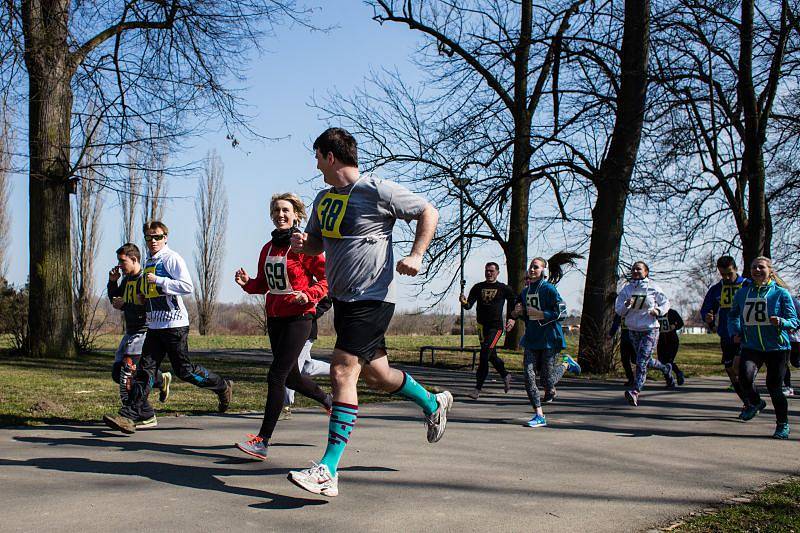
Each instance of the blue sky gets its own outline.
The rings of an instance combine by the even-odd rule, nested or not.
[[[264,41],[265,54],[249,63],[246,100],[256,118],[253,124],[260,134],[281,140],[270,142],[245,140],[234,150],[226,139],[224,131],[209,132],[189,142],[193,147],[173,158],[178,162],[199,160],[211,149],[217,149],[225,167],[225,178],[230,207],[226,255],[220,293],[222,301],[238,302],[244,294],[233,281],[233,273],[240,265],[254,274],[258,254],[273,227],[267,216],[267,205],[272,193],[292,190],[310,202],[316,189],[322,187],[321,179],[308,183],[316,172],[310,146],[316,135],[329,126],[309,104],[314,95],[321,97],[334,89],[347,96],[372,69],[396,68],[414,82],[422,77],[409,60],[416,48],[419,35],[400,25],[380,25],[371,20],[372,10],[357,0],[341,0],[318,9],[313,18],[315,25],[334,27],[328,32],[313,32],[301,27],[279,27],[276,36]],[[181,253],[193,269],[195,222],[193,199],[198,184],[194,178],[171,178],[169,189],[170,201],[165,221],[170,228],[170,246]],[[11,202],[13,250],[8,278],[14,283],[24,283],[28,270],[28,189],[26,176],[16,176]],[[113,265],[120,232],[116,198],[108,195],[103,216],[104,227],[97,275],[99,288],[104,286],[107,270]],[[486,246],[470,257],[467,266],[467,286],[482,280],[483,263],[489,259],[503,263],[498,247]],[[572,272],[559,287],[570,309],[579,309],[584,277]],[[400,309],[416,309],[421,302],[413,297],[415,289],[401,281],[397,291]],[[455,290],[446,307],[455,310],[457,295]],[[531,250],[531,255],[549,255],[556,250]],[[453,268],[457,267],[458,257],[453,258]]]

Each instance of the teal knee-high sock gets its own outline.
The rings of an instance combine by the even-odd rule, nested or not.
[[[329,429],[328,442],[325,453],[320,463],[327,466],[332,475],[336,475],[337,468],[357,418],[358,410],[358,406],[350,404],[337,402],[333,402],[331,415],[329,421]]]
[[[417,382],[409,374],[404,372],[404,378],[403,383],[399,389],[393,393],[412,401],[422,408],[426,415],[430,415],[438,409],[438,403],[434,395],[429,392]]]

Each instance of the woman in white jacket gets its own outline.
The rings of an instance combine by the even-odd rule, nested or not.
[[[629,332],[630,340],[634,347],[637,361],[633,389],[625,391],[625,397],[631,405],[637,406],[639,394],[644,385],[648,368],[657,368],[664,373],[668,386],[674,383],[671,364],[663,364],[653,357],[659,334],[659,317],[666,316],[670,304],[660,287],[649,279],[649,268],[644,262],[638,261],[631,266],[631,281],[620,291],[615,303],[615,312],[624,319]]]

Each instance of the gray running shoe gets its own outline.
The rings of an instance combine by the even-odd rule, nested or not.
[[[287,478],[293,483],[303,489],[315,494],[319,494],[330,497],[334,497],[338,495],[338,475],[332,475],[326,465],[322,464],[319,465],[315,464],[311,468],[299,471],[290,471]]]
[[[218,394],[218,413],[225,413],[229,408],[232,396],[233,381],[229,380],[225,380],[226,389]]]
[[[427,439],[429,443],[434,443],[439,441],[445,432],[447,420],[447,412],[451,409],[453,402],[453,398],[449,390],[435,395],[438,405],[438,409],[433,413],[426,417]]]
[[[147,419],[136,421],[135,424],[136,429],[144,429],[157,427],[157,419],[155,415]]]
[[[481,393],[480,389],[474,389],[472,392],[468,393],[468,397],[474,400],[476,400],[480,397],[480,393]]]
[[[135,422],[129,418],[119,415],[103,415],[103,422],[112,429],[115,429],[127,434],[133,434],[136,430]]]

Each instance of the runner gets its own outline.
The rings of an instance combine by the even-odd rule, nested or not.
[[[232,393],[232,382],[225,380],[203,367],[192,363],[188,354],[189,317],[181,295],[193,294],[193,286],[190,274],[183,258],[167,246],[169,228],[160,221],[150,221],[143,225],[144,236],[148,249],[149,257],[145,265],[145,300],[148,330],[142,350],[143,354],[137,372],[135,382],[131,388],[128,404],[123,406],[118,416],[105,415],[103,420],[108,426],[126,433],[135,433],[135,420],[149,419],[156,414],[147,400],[163,358],[168,355],[174,374],[179,378],[199,387],[211,390],[218,396],[218,411],[222,413],[228,409]]]
[[[631,342],[628,330],[624,319],[615,313],[611,328],[608,334],[609,340],[613,338],[619,328],[620,332],[620,342],[619,346],[621,363],[626,376],[626,381],[624,386],[629,389],[634,386],[634,376],[632,367],[636,364],[636,353]]]
[[[728,314],[733,301],[734,294],[741,288],[749,285],[749,280],[739,275],[734,257],[728,256],[722,256],[716,261],[716,266],[721,278],[719,282],[709,288],[702,304],[700,313],[702,318],[711,330],[716,330],[720,338],[720,344],[722,355],[721,361],[730,380],[733,389],[746,407],[747,401],[738,381],[739,358],[740,346],[728,332]]]
[[[354,426],[358,412],[357,382],[361,374],[371,388],[399,395],[420,405],[425,415],[428,442],[438,442],[444,434],[448,412],[452,405],[452,395],[447,391],[434,395],[428,392],[408,374],[389,367],[384,336],[394,310],[392,230],[396,220],[417,220],[415,239],[409,255],[396,263],[398,274],[414,276],[419,272],[424,254],[435,232],[439,214],[431,204],[401,186],[370,174],[360,175],[358,167],[356,140],[341,128],[331,128],[322,133],[313,144],[319,169],[330,188],[319,193],[305,233],[292,235],[292,251],[314,255],[326,251],[326,271],[334,312],[334,326],[337,336],[331,364],[331,377],[333,392],[333,413],[330,419],[327,448],[320,464],[306,470],[289,472],[289,480],[312,493],[334,496],[338,494],[337,468]]]
[[[267,377],[267,398],[261,427],[258,433],[245,442],[236,443],[236,447],[245,453],[261,460],[266,460],[268,446],[283,406],[287,385],[318,402],[328,411],[331,407],[331,398],[311,378],[301,375],[298,366],[298,357],[310,335],[316,303],[327,294],[327,282],[325,278],[325,258],[322,254],[314,255],[299,255],[289,250],[291,234],[300,231],[297,225],[306,218],[305,206],[299,197],[292,193],[274,194],[270,203],[270,214],[276,228],[272,233],[272,239],[263,246],[258,263],[257,277],[251,278],[242,267],[235,273],[235,281],[248,294],[266,294],[265,301],[268,332],[273,359]]]
[[[485,281],[474,285],[469,292],[469,298],[462,294],[458,297],[463,308],[468,311],[477,301],[476,314],[477,327],[481,348],[479,362],[476,377],[476,389],[468,395],[473,399],[478,399],[488,374],[489,361],[501,377],[504,384],[504,393],[510,390],[511,375],[505,368],[504,362],[497,354],[496,346],[503,332],[504,326],[503,319],[503,308],[508,307],[510,327],[513,328],[514,319],[510,317],[510,312],[513,307],[516,296],[510,287],[497,281],[500,266],[494,262],[490,262],[485,265]],[[508,323],[505,327],[509,331]]]
[[[331,308],[332,304],[330,299],[327,295],[317,303],[315,313],[312,319],[311,332],[298,357],[298,367],[302,375],[310,377],[330,375],[330,363],[323,361],[311,358],[311,350],[318,335],[318,319]],[[291,407],[294,403],[295,390],[287,387],[283,410],[280,419],[291,419]]]
[[[580,257],[573,254],[561,253],[554,256],[548,261],[540,257],[535,258],[531,261],[528,272],[531,282],[518,297],[513,313],[517,317],[524,317],[526,328],[520,344],[524,349],[525,388],[535,414],[527,424],[528,428],[542,427],[547,425],[543,410],[539,391],[536,384],[536,370],[540,369],[545,390],[545,404],[555,398],[556,394],[555,386],[567,369],[579,375],[582,369],[571,356],[560,357],[560,351],[566,348],[566,342],[562,331],[561,320],[566,317],[566,307],[555,286],[562,277],[561,266],[566,263],[574,264],[574,259]],[[513,328],[513,320],[509,320],[508,329]],[[547,278],[548,264],[550,269],[550,282]]]
[[[625,397],[631,405],[637,406],[639,395],[646,381],[648,368],[655,368],[663,372],[669,386],[672,386],[672,368],[670,364],[662,364],[652,356],[658,340],[659,332],[659,317],[665,316],[669,309],[669,302],[660,287],[649,279],[649,268],[644,262],[638,261],[631,266],[631,281],[620,291],[615,303],[615,312],[625,319],[631,342],[636,352],[636,366],[633,388],[625,391]]]
[[[670,308],[666,315],[659,318],[659,336],[657,344],[657,352],[658,360],[664,364],[670,364],[675,375],[675,380],[671,379],[671,376],[666,378],[667,386],[671,388],[675,386],[676,380],[678,386],[685,384],[685,377],[683,373],[675,362],[675,359],[679,349],[680,343],[678,332],[684,325],[684,321],[678,312],[674,309]]]
[[[140,250],[135,244],[127,243],[116,250],[118,264],[110,270],[107,286],[107,295],[114,308],[123,311],[125,332],[119,344],[112,369],[112,378],[119,386],[119,394],[122,405],[127,405],[132,384],[141,355],[147,329],[146,314],[144,303],[144,280]],[[160,390],[159,399],[162,403],[168,400],[172,377],[170,373],[157,371],[154,387]],[[157,420],[154,414],[151,418],[134,421],[136,428],[140,429],[157,426]],[[123,282],[119,283],[121,277]]]
[[[798,328],[789,332],[789,338],[791,347],[790,356],[790,365],[796,368],[800,368],[800,328]],[[791,387],[791,382],[786,380],[784,382],[784,389],[783,391],[785,396],[790,397],[795,395],[794,391]],[[800,314],[800,300],[797,298],[793,298],[793,302],[795,306],[795,310]],[[790,367],[787,366],[787,375],[790,375]],[[784,390],[789,387],[789,391]]]
[[[782,280],[775,274],[770,258],[758,257],[751,262],[751,274],[752,284],[736,292],[728,316],[728,330],[733,337],[741,342],[739,381],[748,401],[739,418],[744,421],[750,420],[766,407],[754,384],[756,374],[762,365],[766,364],[766,384],[774,407],[777,425],[773,437],[779,439],[788,439],[790,431],[788,420],[788,402],[781,389],[791,349],[788,331],[800,329],[800,322],[792,299]]]

